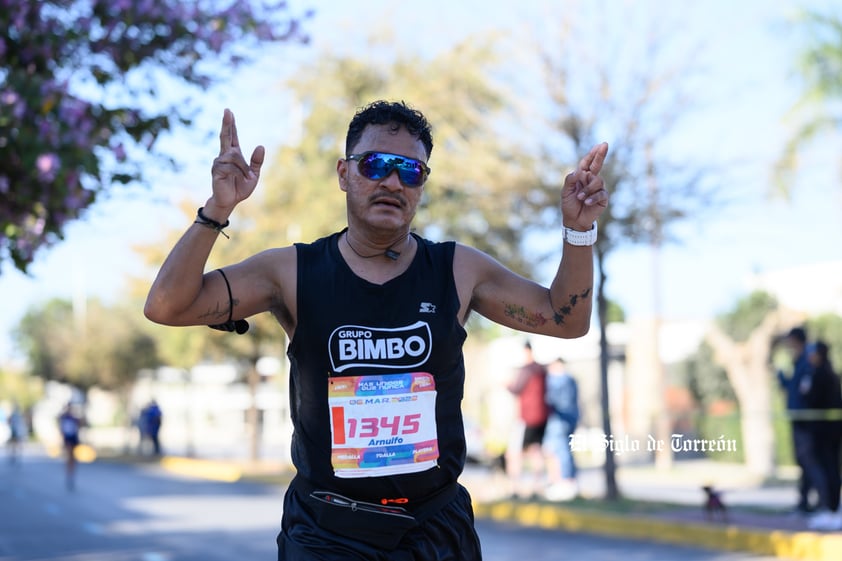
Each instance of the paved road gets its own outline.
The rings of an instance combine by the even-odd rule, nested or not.
[[[276,558],[274,539],[279,525],[282,493],[279,489],[249,484],[229,484],[175,477],[153,467],[118,465],[99,462],[80,466],[76,490],[70,493],[65,489],[61,463],[47,458],[31,458],[18,468],[0,464],[0,561],[234,561]]]
[[[282,489],[247,483],[219,483],[175,476],[152,466],[122,465],[98,462],[81,466],[75,492],[65,490],[61,463],[38,455],[31,455],[17,468],[0,461],[0,561],[234,561],[275,560],[276,552],[274,541],[281,512]],[[555,561],[563,559],[586,559],[592,561],[762,561],[761,557],[634,541],[539,530],[486,521],[477,522],[487,561],[523,561],[525,554],[530,561]]]

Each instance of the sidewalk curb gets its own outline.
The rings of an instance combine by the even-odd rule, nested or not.
[[[546,528],[630,538],[644,539],[680,545],[697,546],[722,550],[741,551],[801,561],[839,561],[842,557],[842,535],[810,532],[793,532],[747,528],[724,524],[711,525],[688,522],[678,522],[637,515],[633,517],[612,514],[583,512],[557,505],[530,503],[521,504],[505,501],[489,503],[474,503],[474,512],[477,517],[487,518]]]
[[[235,482],[240,480],[243,475],[242,469],[235,465],[213,460],[206,460],[173,456],[165,456],[160,461],[161,467],[173,473],[193,477],[225,482]]]

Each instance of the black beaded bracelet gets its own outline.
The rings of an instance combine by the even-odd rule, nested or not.
[[[205,216],[203,212],[203,207],[200,207],[197,212],[197,218],[194,222],[194,224],[200,224],[216,231],[220,233],[228,239],[231,238],[222,230],[230,225],[230,220],[226,220],[225,223],[221,223]]]

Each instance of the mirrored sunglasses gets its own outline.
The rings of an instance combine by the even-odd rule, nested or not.
[[[416,188],[421,186],[426,180],[431,170],[425,163],[419,160],[399,155],[374,151],[369,151],[350,155],[346,159],[357,161],[359,173],[370,180],[379,180],[388,177],[393,171],[397,170],[401,183],[408,187]]]

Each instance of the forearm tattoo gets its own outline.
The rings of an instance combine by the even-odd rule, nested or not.
[[[541,312],[531,312],[521,305],[517,305],[504,302],[504,312],[506,316],[511,318],[525,326],[535,328],[542,326],[549,321]],[[591,287],[579,293],[570,294],[568,301],[557,309],[553,303],[551,293],[548,289],[548,295],[553,313],[552,319],[556,325],[563,325],[567,317],[571,315],[577,304],[590,296]]]
[[[568,302],[557,309],[553,303],[551,291],[548,290],[548,296],[550,300],[550,304],[553,310],[553,320],[557,325],[561,325],[565,323],[565,319],[573,312],[573,308],[581,301],[589,297],[591,292],[591,288],[588,288],[578,294],[570,294]]]
[[[526,326],[531,327],[538,327],[544,325],[548,320],[539,312],[529,312],[522,306],[504,303],[504,311],[505,315]]]

